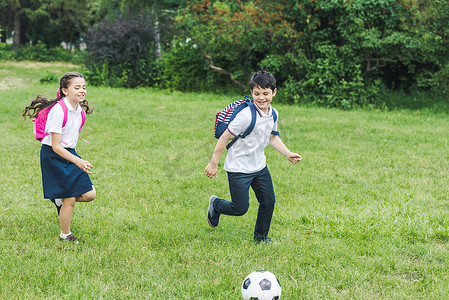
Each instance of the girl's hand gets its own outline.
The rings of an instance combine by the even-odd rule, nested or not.
[[[79,168],[88,174],[92,174],[91,173],[89,170],[93,168],[93,167],[88,161],[81,159],[79,159],[76,164]]]
[[[211,162],[209,162],[209,163],[205,169],[205,174],[210,178],[215,177],[213,176],[217,177],[218,167],[218,165]]]
[[[294,164],[296,164],[302,160],[302,158],[299,154],[295,153],[291,153],[291,154],[287,156],[288,160]]]

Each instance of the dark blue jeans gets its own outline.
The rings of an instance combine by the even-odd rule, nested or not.
[[[228,172],[228,178],[231,197],[233,201],[227,201],[223,199],[217,199],[213,208],[221,214],[236,216],[240,216],[245,214],[249,207],[249,188],[251,187],[255,193],[257,199],[259,203],[259,208],[254,233],[254,239],[263,239],[267,237],[270,227],[275,201],[275,196],[271,176],[267,166],[265,168],[257,172],[249,174]]]

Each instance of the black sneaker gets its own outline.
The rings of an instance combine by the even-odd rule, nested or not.
[[[59,206],[57,205],[55,201],[55,199],[50,199],[56,207],[58,215],[60,215],[61,206],[63,205]]]
[[[72,234],[69,235],[65,238],[60,237],[60,241],[61,240],[65,242],[72,242],[76,244],[79,244],[78,238],[76,237]]]
[[[218,226],[220,214],[215,210],[213,206],[216,199],[218,199],[218,197],[213,195],[213,196],[210,197],[207,215],[208,222],[210,226],[214,228]]]
[[[254,242],[264,244],[271,244],[274,242],[270,239],[272,238],[266,237],[264,238],[254,238]]]

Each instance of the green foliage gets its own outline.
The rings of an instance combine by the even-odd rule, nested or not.
[[[31,41],[35,41],[40,40],[47,45],[52,48],[57,46],[64,42],[70,46],[78,48],[83,32],[87,29],[90,15],[90,11],[91,1],[86,0],[68,1],[63,0],[43,1],[41,0],[39,5],[38,9],[30,10],[23,8],[25,15],[30,21],[29,26],[26,27],[27,33]]]
[[[288,103],[309,104],[347,109],[359,107],[382,106],[382,89],[406,93],[423,92],[436,93],[445,99],[449,97],[448,67],[449,59],[449,2],[445,0],[324,0],[274,1],[254,0],[250,1],[200,0],[187,1],[169,0],[159,1],[121,0],[82,1],[77,4],[68,4],[61,0],[50,2],[40,1],[8,1],[0,6],[0,15],[5,16],[12,12],[12,4],[19,5],[22,21],[27,19],[24,36],[32,40],[32,44],[18,49],[13,59],[23,60],[84,62],[84,54],[77,52],[62,53],[58,48],[46,49],[39,41],[43,41],[48,46],[59,45],[61,40],[68,41],[70,46],[79,46],[80,32],[93,23],[90,33],[84,37],[90,50],[86,56],[86,74],[95,85],[133,87],[154,86],[185,91],[198,90],[239,92],[247,90],[250,75],[263,67],[269,69],[278,80],[279,100]],[[12,55],[7,48],[0,48],[0,59],[11,59]],[[11,32],[11,24],[3,17],[1,26]]]
[[[59,81],[59,77],[57,73],[46,71],[44,74],[39,81],[41,82],[39,83],[58,83]]]
[[[403,91],[390,91],[380,87],[379,94],[381,99],[376,105],[376,106],[385,110],[393,109],[393,110],[397,109],[422,110],[426,110],[434,112],[440,112],[449,113],[449,98],[447,94],[444,94],[444,91],[422,90],[412,90],[406,93]]]
[[[154,41],[153,30],[151,20],[143,15],[131,16],[127,19],[123,18],[112,22],[107,20],[91,28],[86,38],[88,53],[86,57],[86,66],[88,70],[86,74],[92,84],[116,87],[135,87],[156,85],[159,80],[159,67],[154,55]]]
[[[236,82],[241,88],[247,89],[250,76],[266,49],[264,43],[260,43],[260,39],[251,39],[252,34],[241,34],[248,29],[248,24],[244,14],[238,11],[234,11],[234,6],[239,4],[217,1],[212,4],[208,1],[198,1],[193,3],[177,18],[180,33],[184,34],[179,39],[191,39],[194,44],[198,46],[198,51],[202,53],[204,64],[209,67],[204,71],[210,74],[214,74],[217,78],[221,80],[221,85],[229,89],[235,89]]]
[[[177,43],[175,42],[170,51],[164,54],[162,60],[163,70],[162,83],[162,87],[172,89],[183,91],[189,91],[202,90],[207,88],[206,79],[207,79],[207,75],[205,63],[201,53],[197,48],[195,48],[191,42],[183,43],[181,42]]]
[[[173,90],[186,91],[212,91],[218,93],[237,93],[241,91],[231,84],[230,80],[219,75],[209,72],[209,68],[206,63],[202,54],[195,43],[189,40],[175,42],[168,52],[164,53],[161,62],[161,68],[163,72],[161,83],[161,87]]]
[[[445,64],[444,64],[439,71],[432,75],[432,82],[433,86],[432,89],[438,92],[447,98],[448,98],[449,94],[449,62]]]
[[[12,48],[12,46],[4,43],[0,43],[0,60],[30,61],[47,62],[65,62],[69,63],[80,64],[83,60],[83,54],[78,51],[70,51],[66,50],[61,47],[48,48],[46,45],[41,42],[37,42],[35,45],[29,44],[20,47],[14,51]]]
[[[12,51],[12,46],[5,43],[0,43],[0,60],[10,60],[14,59],[14,54],[15,56],[13,49]]]
[[[345,55],[345,47],[338,48],[334,45],[322,45],[317,48],[317,57],[313,61],[303,58],[303,76],[300,81],[291,77],[285,81],[284,86],[281,90],[282,99],[289,101],[293,98],[294,103],[315,103],[322,106],[333,107],[339,107],[345,109],[350,109],[354,106],[362,106],[368,103],[367,99],[365,87],[359,66],[349,55]],[[269,60],[264,60],[263,64],[270,67],[272,62]]]
[[[80,41],[80,37],[85,30],[89,21],[90,15],[90,9],[97,1],[83,0],[71,1],[57,0],[49,1],[45,0],[21,1],[8,1],[0,5],[0,27],[5,28],[9,36],[13,32],[19,35],[19,39],[15,42],[15,48],[22,46],[28,43],[35,43],[40,40],[51,48],[59,46],[63,42],[70,45],[71,49],[78,48]]]
[[[71,53],[65,50],[60,47],[52,48],[48,49],[46,45],[40,42],[36,43],[38,44],[33,45],[29,44],[19,47],[15,52],[14,59],[20,61],[24,60],[33,61],[47,62],[54,61],[60,61],[71,62],[72,57]]]
[[[325,1],[313,0],[291,1],[216,1],[192,1],[178,21],[186,37],[191,37],[201,50],[206,59],[234,74],[247,74],[264,66],[273,72],[284,92],[281,93],[283,101],[291,103],[313,103],[320,106],[350,108],[375,104],[380,101],[379,86],[385,86],[390,89],[409,91],[419,89],[424,90],[447,89],[435,74],[441,74],[444,79],[444,67],[449,61],[449,3],[442,0],[432,1],[428,0],[410,1],[383,0]]]

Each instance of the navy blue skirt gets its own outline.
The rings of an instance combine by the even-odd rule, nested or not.
[[[43,191],[45,199],[51,199],[75,197],[90,191],[93,190],[92,182],[88,174],[81,170],[79,167],[63,158],[54,152],[51,146],[46,145],[42,145],[40,153],[41,170],[42,174]],[[79,157],[75,149],[65,148],[71,153]]]

